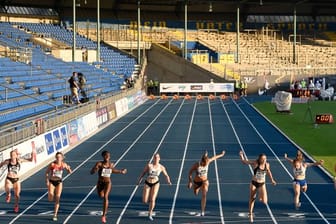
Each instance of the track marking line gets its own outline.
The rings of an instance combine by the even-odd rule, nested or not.
[[[243,152],[245,157],[248,158],[245,151],[243,146],[240,140],[240,138],[237,133],[235,129],[231,119],[227,111],[225,106],[222,101],[222,106],[226,115],[228,119],[235,136],[236,136],[236,138],[240,147]],[[277,222],[267,202],[266,207],[270,215],[273,222],[273,223],[277,224]],[[250,165],[248,166],[252,175],[253,175],[253,170],[251,166]]]
[[[71,171],[73,171],[72,174],[68,174],[62,179],[65,180],[71,175],[75,172],[99,152],[106,146],[122,133],[127,129],[141,117],[149,111],[153,107],[159,102],[159,100],[153,104],[142,113],[134,120],[131,122],[125,127],[120,131],[113,137],[103,145],[95,152],[80,164],[75,168]],[[12,224],[23,215],[49,193],[47,192],[44,193],[44,194],[37,199],[30,205],[15,217],[9,224]]]
[[[184,100],[183,100],[180,105],[177,111],[171,121],[165,132],[160,141],[158,145],[153,153],[151,158],[149,162],[150,163],[151,163],[155,154],[157,153],[166,137],[171,128],[175,121],[184,103]],[[131,194],[131,195],[128,200],[118,218],[116,223],[119,224],[123,216],[132,200],[133,199],[136,192],[139,187],[139,185],[136,185],[136,186]],[[142,181],[141,179],[140,183]]]
[[[177,182],[176,190],[174,196],[171,210],[169,218],[169,224],[171,224],[173,223],[173,219],[175,207],[178,194],[181,180],[186,154],[188,147],[190,137],[193,124],[194,117],[196,109],[197,103],[197,98],[194,103],[193,111],[192,114],[191,118],[188,132],[186,141],[183,155],[180,168],[179,174]]]
[[[148,125],[138,136],[134,141],[125,151],[119,158],[115,163],[116,166],[125,156],[133,147],[139,140],[155,122],[160,116],[168,107],[172,101],[172,100],[168,102],[164,107]],[[67,217],[63,223],[64,224],[66,224],[77,211],[84,203],[87,199],[93,192],[96,188],[96,184],[95,186],[93,186],[91,190]]]
[[[224,218],[222,203],[222,198],[220,189],[219,178],[218,168],[217,164],[217,160],[214,160],[215,170],[216,179],[217,187],[218,200],[220,212],[221,223],[223,224],[225,223]],[[208,104],[209,116],[211,133],[212,145],[213,153],[214,157],[216,155],[215,142],[214,132],[212,116],[211,109],[210,101],[208,97]]]
[[[274,156],[278,161],[283,168],[290,177],[291,179],[295,179],[294,178],[290,172],[288,170],[283,163],[279,158],[272,148],[263,137],[261,134],[253,124],[249,118],[247,116],[244,111],[240,108],[235,101],[233,101],[236,106],[245,118],[249,123],[252,128],[254,129],[257,134],[267,147]],[[324,216],[314,203],[310,198],[306,192],[302,192],[302,193],[311,204],[312,206],[315,210],[320,216],[323,220],[324,222],[329,224],[329,222]],[[249,105],[248,101],[247,104]]]

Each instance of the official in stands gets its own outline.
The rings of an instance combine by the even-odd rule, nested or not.
[[[235,85],[235,91],[236,95],[240,95],[241,84],[240,80],[236,80]]]
[[[7,176],[5,182],[6,202],[10,204],[11,198],[11,188],[15,189],[14,190],[15,199],[14,212],[17,213],[19,212],[19,204],[21,188],[21,184],[19,180],[19,173],[21,166],[20,164],[23,162],[32,162],[34,157],[36,157],[36,155],[34,155],[35,151],[32,152],[31,157],[32,158],[28,159],[19,158],[18,150],[17,149],[10,152],[10,158],[5,160],[4,161],[0,163],[0,168],[5,165],[7,166]]]
[[[86,83],[86,79],[83,73],[78,73],[78,84],[80,92],[83,98],[87,98],[87,96],[85,90]]]
[[[70,85],[71,95],[73,101],[74,99],[76,103],[79,104],[80,104],[80,102],[78,94],[78,90],[80,89],[79,86],[76,81],[77,72],[73,72],[72,76],[70,77],[68,81]]]
[[[153,80],[149,80],[147,83],[147,93],[148,95],[153,94],[155,94],[153,92],[154,84]]]

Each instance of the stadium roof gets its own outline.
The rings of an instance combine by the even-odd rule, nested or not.
[[[269,14],[276,15],[291,15],[295,6],[298,14],[315,16],[326,15],[335,15],[336,7],[336,0],[187,0],[189,6],[188,10],[192,13],[203,13],[211,11],[214,13],[234,14],[239,3],[241,13],[247,15]],[[1,5],[29,6],[47,8],[54,8],[59,11],[71,9],[73,0],[0,0]],[[141,8],[143,11],[154,12],[172,12],[179,13],[184,10],[184,4],[186,0],[141,0]],[[101,10],[122,11],[136,11],[137,7],[137,0],[100,0]],[[97,0],[76,0],[77,5],[86,10],[95,9],[96,7]]]

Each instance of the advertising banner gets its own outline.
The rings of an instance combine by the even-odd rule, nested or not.
[[[116,108],[114,103],[110,105],[107,107],[108,112],[109,120],[112,120],[116,118],[117,117],[116,112]]]
[[[104,108],[101,108],[96,111],[96,115],[97,123],[98,127],[107,122],[108,122],[108,114],[107,107],[102,107]]]
[[[160,92],[163,93],[202,93],[206,92],[213,93],[230,93],[234,92],[234,83],[161,83],[160,86]]]
[[[115,102],[116,109],[117,115],[118,117],[124,115],[127,111],[128,113],[129,108],[128,107],[128,102],[127,98],[123,98]]]

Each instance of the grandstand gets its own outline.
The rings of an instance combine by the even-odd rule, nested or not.
[[[25,55],[21,54],[16,58],[11,58],[5,57],[1,58],[1,104],[0,121],[2,125],[46,112],[61,108],[63,106],[62,97],[70,93],[69,92],[67,80],[74,70],[80,72],[87,76],[87,89],[89,98],[93,98],[102,95],[120,91],[120,88],[123,84],[125,78],[129,78],[136,73],[136,66],[135,59],[116,51],[109,47],[102,44],[101,53],[101,62],[90,64],[83,62],[66,62],[54,57],[45,49],[33,42],[33,35],[36,35],[56,39],[70,46],[72,42],[72,32],[57,25],[51,24],[21,23],[1,23],[0,28],[2,45],[13,50],[18,49],[25,49],[29,48],[31,51],[31,58],[23,60],[19,60]],[[95,49],[96,43],[78,35],[77,37],[79,46],[83,46],[89,49]]]

